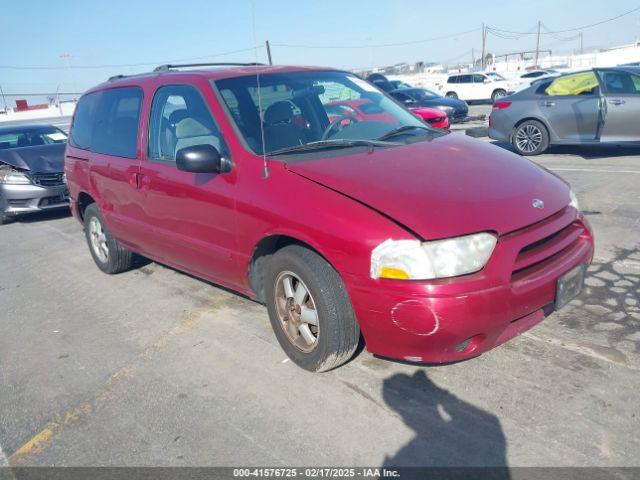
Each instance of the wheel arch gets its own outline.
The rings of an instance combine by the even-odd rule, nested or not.
[[[292,245],[298,245],[308,249],[319,255],[335,270],[338,271],[333,264],[327,257],[313,242],[308,239],[303,239],[299,236],[288,232],[286,233],[272,233],[265,236],[259,240],[253,248],[250,260],[248,266],[248,278],[249,284],[255,296],[259,301],[264,303],[265,299],[264,284],[264,277],[266,265],[270,257],[278,251],[287,246]]]
[[[87,207],[91,204],[96,202],[92,196],[85,191],[81,191],[78,195],[77,202],[76,200],[77,206],[77,213],[80,220],[84,223],[84,213]]]

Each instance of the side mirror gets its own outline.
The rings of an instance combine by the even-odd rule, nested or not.
[[[485,78],[483,83],[488,84],[486,83],[491,83],[492,81],[493,80],[489,78]]]
[[[203,144],[186,147],[179,150],[176,154],[176,164],[178,169],[183,171],[195,173],[221,173],[225,170],[224,166],[226,162],[221,156],[218,150],[213,146],[209,144]]]

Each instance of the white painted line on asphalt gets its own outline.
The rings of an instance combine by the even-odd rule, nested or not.
[[[599,169],[592,169],[570,168],[565,168],[559,167],[561,168],[547,167],[551,170],[556,171],[573,171],[582,172],[605,173],[625,173],[640,174],[640,170],[621,170]]]

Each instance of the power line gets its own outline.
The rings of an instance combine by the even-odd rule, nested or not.
[[[169,60],[129,64],[113,64],[91,65],[76,65],[54,66],[27,66],[5,65],[0,65],[0,69],[21,70],[55,70],[78,69],[108,69],[149,66],[156,66],[161,64],[183,62],[206,59],[229,55],[243,52],[256,50],[260,48],[264,48],[264,45],[257,45],[257,46],[209,55]]]
[[[457,37],[478,31],[478,27],[474,29],[447,35],[425,39],[401,42],[380,44],[369,44],[347,45],[317,45],[301,44],[271,43],[272,46],[291,48],[327,49],[360,49],[385,47],[402,46],[425,43]]]
[[[635,12],[640,11],[640,6],[620,14],[614,17],[609,18],[601,21],[590,24],[585,25],[578,27],[567,29],[543,32],[541,33],[551,35],[578,31],[590,28],[604,24],[618,19],[631,14]],[[520,35],[527,35],[536,34],[536,32],[520,32],[501,29],[493,27],[487,27],[493,32],[500,32],[505,34]]]

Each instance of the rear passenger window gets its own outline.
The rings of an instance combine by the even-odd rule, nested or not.
[[[206,104],[201,94],[195,87],[188,85],[170,85],[159,88],[155,93],[152,104],[149,131],[148,154],[150,160],[165,162],[175,162],[177,152],[182,148],[198,145],[213,145],[223,157],[228,155],[228,151],[220,133]]]
[[[129,158],[137,158],[137,137],[140,111],[142,100],[142,90],[136,87],[127,87],[105,90],[88,94],[81,99],[76,109],[70,136],[70,142],[72,146],[98,153]]]

